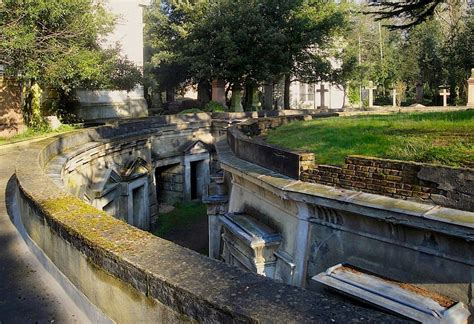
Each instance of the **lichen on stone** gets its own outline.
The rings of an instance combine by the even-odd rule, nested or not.
[[[120,220],[116,219],[104,212],[99,210],[72,196],[64,196],[45,200],[41,204],[42,210],[49,216],[60,223],[70,234],[79,236],[93,245],[115,253],[125,252],[134,249],[137,245],[141,245],[146,241],[150,240],[153,236],[146,232],[138,229]]]

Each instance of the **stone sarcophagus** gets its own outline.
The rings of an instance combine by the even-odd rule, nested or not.
[[[250,216],[245,214],[228,214],[221,218],[222,226],[221,257],[224,262],[267,277],[274,278],[276,262],[276,258],[275,253],[280,245],[282,240],[282,236],[273,229]]]

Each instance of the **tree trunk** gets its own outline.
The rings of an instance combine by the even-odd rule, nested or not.
[[[291,84],[290,76],[288,73],[284,78],[284,105],[283,109],[290,109],[290,82]]]
[[[211,98],[211,87],[210,83],[206,80],[207,81],[202,81],[198,83],[198,100],[201,103],[203,107],[208,103],[210,102]]]

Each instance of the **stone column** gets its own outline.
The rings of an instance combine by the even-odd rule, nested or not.
[[[209,240],[209,254],[208,254],[210,258],[219,259],[220,248],[221,240],[221,234],[222,224],[220,219],[224,216],[227,211],[227,200],[223,199],[222,201],[211,201],[203,200],[203,202],[207,204],[208,226]]]
[[[468,80],[468,96],[467,107],[474,107],[474,68],[472,68],[471,71],[471,75],[469,79]]]
[[[270,81],[264,85],[264,101],[263,106],[264,110],[272,110],[273,108],[273,83]]]
[[[252,87],[251,100],[251,106],[253,111],[257,111],[261,110],[261,104],[259,96],[258,87]]]
[[[309,220],[310,216],[310,212],[307,203],[297,203],[298,212],[297,216],[298,220],[298,223],[296,231],[295,246],[293,255],[293,259],[295,266],[292,284],[300,287],[305,288],[306,284],[307,262],[307,253],[310,249],[309,250],[310,225]]]
[[[228,198],[226,184],[222,181],[218,182],[212,182],[209,187],[208,195],[203,198],[203,202],[207,205],[209,244],[209,258],[219,259],[220,246],[221,240],[221,231],[222,227],[221,218],[228,212]]]
[[[224,106],[226,106],[225,89],[225,81],[220,79],[216,79],[212,81],[212,101],[218,102]]]
[[[422,103],[423,101],[423,84],[420,82],[419,81],[416,85],[416,95],[415,99],[417,103]]]
[[[392,105],[393,107],[397,107],[397,98],[396,100],[397,93],[395,87],[392,91]]]
[[[240,86],[233,86],[232,93],[230,109],[231,112],[243,112],[242,99],[242,90]]]

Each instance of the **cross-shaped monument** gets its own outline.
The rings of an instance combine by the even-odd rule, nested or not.
[[[368,105],[369,107],[373,107],[374,106],[373,101],[374,99],[373,90],[378,89],[376,88],[378,87],[374,86],[372,81],[369,81],[369,85],[366,89],[369,91],[368,95]]]
[[[325,105],[325,93],[330,91],[327,89],[325,89],[325,87],[323,83],[320,84],[320,89],[315,90],[320,93],[320,106],[316,107],[319,109],[325,109],[329,108]]]
[[[397,106],[397,99],[396,101],[397,92],[395,88],[392,91],[392,106],[395,107]]]
[[[445,87],[441,92],[440,90],[440,95],[443,96],[443,107],[446,107],[447,105],[447,98],[450,94]]]

